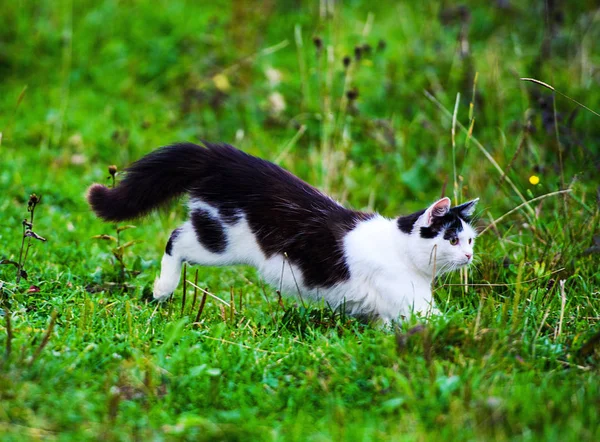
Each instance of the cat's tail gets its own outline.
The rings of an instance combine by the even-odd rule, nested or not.
[[[206,163],[207,149],[191,143],[181,143],[161,148],[147,155],[131,165],[126,171],[125,178],[113,189],[100,184],[94,184],[88,189],[87,200],[96,215],[106,221],[124,221],[145,215],[192,189],[195,181],[206,171]]]

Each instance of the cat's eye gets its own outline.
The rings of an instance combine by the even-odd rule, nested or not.
[[[472,244],[473,239],[471,238],[469,238],[469,244]]]
[[[453,245],[453,246],[458,244],[459,240],[458,238],[454,237],[449,240],[451,245]]]

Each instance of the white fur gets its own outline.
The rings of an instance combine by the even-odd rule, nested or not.
[[[443,199],[431,206],[417,221],[411,234],[403,233],[398,227],[396,219],[388,219],[378,215],[360,223],[344,237],[344,252],[350,275],[348,280],[327,288],[309,289],[304,282],[301,270],[290,263],[284,255],[277,255],[266,258],[259,246],[244,216],[233,225],[223,224],[226,230],[228,244],[224,253],[216,254],[205,249],[198,241],[191,222],[186,222],[173,242],[171,255],[165,254],[162,259],[161,273],[154,286],[154,299],[164,300],[169,297],[178,285],[183,261],[204,265],[221,265],[244,264],[255,266],[270,284],[291,296],[300,296],[304,299],[325,300],[333,309],[343,305],[349,314],[362,314],[382,318],[386,323],[415,312],[426,314],[434,309],[431,286],[434,276],[471,263],[476,233],[471,226],[463,222],[463,231],[458,234],[459,244],[452,245],[440,235],[433,239],[422,239],[419,234],[419,228],[430,224],[432,211],[445,213],[449,207],[449,200]],[[218,210],[201,201],[194,200],[190,204],[190,210],[201,208],[208,211],[214,217],[219,217]]]

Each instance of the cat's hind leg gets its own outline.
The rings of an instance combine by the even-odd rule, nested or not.
[[[169,239],[162,259],[160,276],[155,280],[153,295],[156,300],[166,300],[175,290],[179,283],[182,265],[185,262],[202,265],[215,266],[232,264],[238,261],[233,254],[233,247],[229,247],[228,235],[224,226],[219,219],[207,213],[197,210],[192,213],[191,219],[173,232]]]
[[[177,247],[178,240],[184,228],[183,226],[173,231],[167,243],[165,251],[161,261],[161,270],[160,275],[154,282],[153,296],[155,300],[162,301],[168,299],[178,286],[180,277],[182,264],[184,259],[179,250],[182,247]]]

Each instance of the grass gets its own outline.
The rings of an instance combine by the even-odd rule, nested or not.
[[[299,8],[280,3],[224,2],[210,6],[185,1],[13,2],[0,10],[0,133],[0,258],[18,262],[29,194],[42,196],[35,213],[35,228],[47,241],[33,241],[23,267],[28,276],[17,284],[14,265],[0,265],[1,316],[0,431],[3,440],[43,439],[188,440],[597,440],[600,436],[598,367],[600,304],[598,176],[600,132],[597,116],[574,103],[573,99],[598,113],[600,59],[592,44],[600,38],[597,13],[591,0],[568,5],[464,2],[465,8],[442,7],[432,2],[389,4],[358,1],[330,7],[329,1]],[[435,293],[444,315],[427,322],[414,317],[390,333],[338,315],[322,305],[304,305],[294,297],[281,299],[248,267],[188,270],[185,304],[181,286],[171,303],[160,306],[146,301],[169,233],[185,216],[182,204],[134,223],[137,228],[119,232],[120,256],[124,271],[111,244],[92,237],[117,231],[93,217],[83,198],[91,182],[109,182],[108,165],[122,168],[154,148],[178,140],[218,139],[279,163],[352,207],[377,210],[389,217],[419,209],[444,193],[460,201],[480,196],[480,236],[476,247],[477,265],[468,272],[436,281]],[[539,84],[519,80],[531,77],[554,87],[558,94]]]

